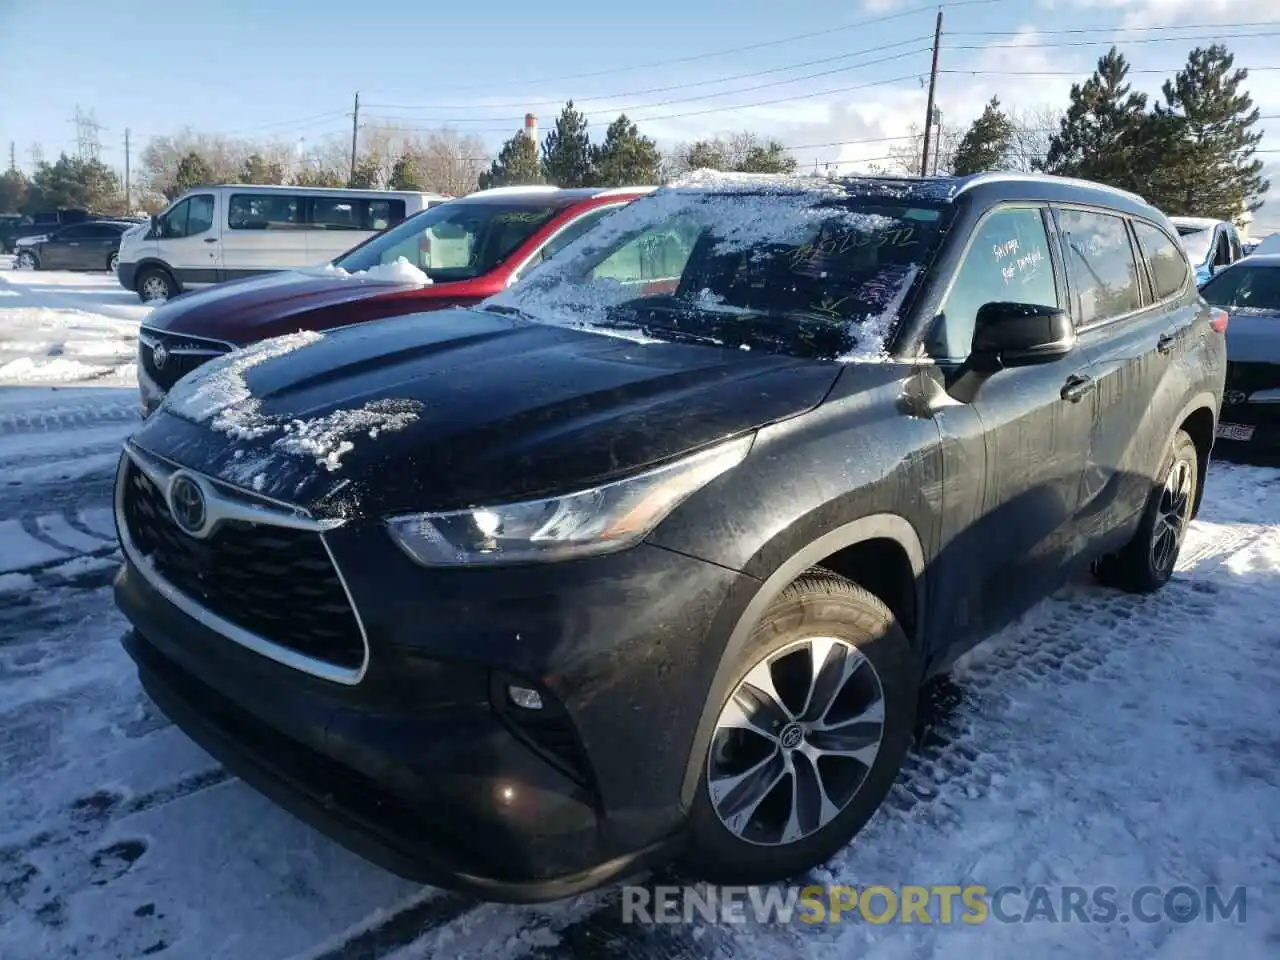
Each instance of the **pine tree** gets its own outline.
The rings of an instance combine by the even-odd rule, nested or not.
[[[214,177],[209,163],[199,154],[191,150],[182,158],[178,166],[173,187],[166,193],[171,193],[169,199],[173,199],[185,192],[196,187],[209,185],[213,183]]]
[[[381,176],[381,171],[378,161],[372,157],[366,157],[357,163],[353,175],[347,180],[347,187],[354,189],[378,189]]]
[[[1060,129],[1050,140],[1047,156],[1040,166],[1046,172],[1091,180],[1121,188],[1142,192],[1150,169],[1152,146],[1148,121],[1146,95],[1132,91],[1126,80],[1130,66],[1114,46],[1099,60],[1096,71],[1085,83],[1072,85],[1069,109],[1060,122]]]
[[[261,154],[254,152],[247,157],[240,171],[240,181],[247,184],[278,185],[284,182],[285,177],[283,165],[276,161],[267,161]]]
[[[723,171],[730,169],[731,165],[724,144],[718,140],[704,140],[696,142],[689,146],[680,158],[683,167],[690,171],[705,169]]]
[[[18,212],[23,208],[28,189],[27,181],[22,172],[16,169],[10,169],[0,175],[0,213],[13,213]]]
[[[637,126],[622,113],[608,128],[603,144],[593,150],[596,184],[603,186],[652,185],[660,182],[661,155],[654,141],[640,135]]]
[[[563,188],[583,187],[593,185],[595,178],[592,147],[587,130],[588,125],[585,116],[574,108],[573,101],[569,100],[557,118],[553,129],[549,131],[542,145],[542,172],[546,181]]]
[[[1260,208],[1271,183],[1262,176],[1263,164],[1254,153],[1264,134],[1255,129],[1261,113],[1244,87],[1249,71],[1234,68],[1234,58],[1222,44],[1191,50],[1185,67],[1162,87],[1165,104],[1155,107],[1155,119],[1169,128],[1169,147],[1161,170],[1162,190],[1158,198],[1147,196],[1169,214],[1207,216],[1231,221]]]
[[[297,172],[293,178],[294,185],[302,186],[340,188],[346,185],[347,179],[345,175],[335,170],[319,167],[310,167]]]
[[[536,142],[523,132],[519,132],[505,142],[497,157],[492,163],[489,170],[480,174],[478,183],[479,189],[488,189],[501,186],[538,184],[544,182]]]
[[[119,193],[119,181],[114,172],[99,160],[72,158],[63,153],[54,164],[41,163],[32,178],[24,200],[28,212],[66,208],[86,209],[93,212],[103,212],[106,207],[113,206]]]
[[[1008,165],[1013,148],[1015,129],[1013,121],[1002,111],[998,97],[993,96],[984,109],[982,115],[973,122],[958,145],[952,163],[953,172],[957,175],[966,175],[991,170],[1005,169]]]
[[[388,188],[394,190],[420,191],[425,189],[416,159],[412,155],[406,154],[399,157],[394,163],[388,184]]]
[[[735,168],[737,172],[768,174],[789,174],[794,172],[797,164],[795,158],[790,155],[783,144],[779,141],[773,139],[764,142],[753,144],[747,148],[744,155]]]

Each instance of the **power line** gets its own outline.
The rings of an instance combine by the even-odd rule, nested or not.
[[[1034,30],[1032,35],[1071,35],[1097,32],[1119,34],[1134,32],[1148,32],[1170,30],[1202,30],[1235,29],[1262,26],[1275,26],[1280,22],[1272,20],[1241,22],[1202,24],[1181,24],[1138,27],[1121,27],[1116,25],[1049,30]],[[1010,35],[1011,31],[953,31],[952,36],[1001,36]]]
[[[1100,40],[1065,41],[1047,43],[1034,43],[947,45],[946,50],[977,50],[981,51],[1011,49],[1060,49],[1070,47],[1101,46],[1120,46],[1110,39]],[[1144,43],[1190,42],[1200,42],[1204,37],[1188,36],[1141,38],[1125,40],[1124,45]],[[1280,36],[1280,31],[1271,31],[1217,35],[1214,39],[1227,39],[1269,37]]]
[[[1082,77],[1082,72],[1078,70],[1064,71],[1011,71],[978,69],[974,70],[954,69],[940,70],[940,73],[974,76],[1057,76]],[[1128,74],[1160,74],[1171,77],[1184,67],[1180,66],[1176,68],[1154,69],[1129,69]],[[1260,67],[1238,67],[1251,73],[1273,71],[1280,70],[1280,66],[1262,66]]]
[[[777,73],[798,68],[833,62],[871,53],[877,53],[914,43],[920,43],[932,40],[932,34],[926,34],[888,44],[882,44],[833,56],[799,62],[766,69],[696,81],[643,89],[592,95],[586,100],[607,100],[705,86]],[[418,105],[366,104],[368,108],[376,110],[424,109],[439,110],[476,110],[476,103],[445,105],[436,104]],[[564,97],[541,99],[524,99],[499,103],[485,103],[485,108],[523,107],[564,103]],[[777,81],[778,85],[872,64],[851,64],[841,68],[817,74]],[[908,51],[895,56],[906,56],[915,51]]]

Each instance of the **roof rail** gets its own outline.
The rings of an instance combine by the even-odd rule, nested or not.
[[[957,196],[972,187],[984,183],[1008,181],[1061,183],[1110,193],[1149,206],[1148,200],[1137,193],[1097,182],[1078,178],[1031,172],[1006,172],[992,171],[972,175],[964,179],[956,191]]]
[[[656,191],[659,187],[652,185],[646,185],[642,186],[630,186],[611,188],[607,188],[599,191],[595,196],[602,197],[634,193],[650,193]]]

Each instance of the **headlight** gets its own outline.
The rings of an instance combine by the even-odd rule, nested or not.
[[[28,245],[35,245],[48,241],[48,235],[38,235],[18,239],[15,244],[19,246]]]
[[[634,476],[586,490],[549,498],[448,512],[414,514],[390,518],[386,525],[399,546],[415,561],[425,566],[490,565],[570,559],[619,551],[639,542],[685,499],[745,458],[754,438],[747,436]]]

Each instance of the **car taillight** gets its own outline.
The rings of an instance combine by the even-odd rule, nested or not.
[[[1215,308],[1212,312],[1209,324],[1214,331],[1221,334],[1225,332],[1228,326],[1229,319],[1229,315],[1227,311]]]

